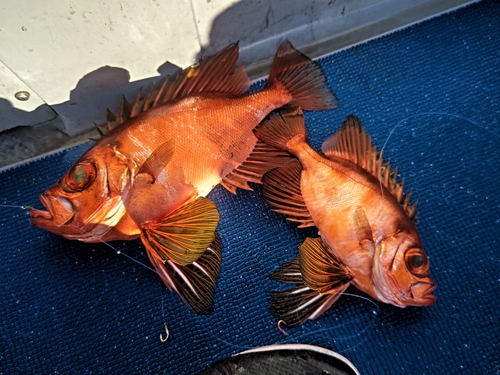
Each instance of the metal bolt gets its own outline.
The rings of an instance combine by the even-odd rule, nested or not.
[[[15,98],[21,101],[27,101],[30,97],[30,93],[26,91],[20,91],[16,93],[15,94]]]

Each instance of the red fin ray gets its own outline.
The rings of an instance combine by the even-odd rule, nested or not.
[[[247,190],[252,190],[248,184],[248,182],[261,183],[262,178],[265,173],[274,168],[284,164],[290,160],[291,158],[290,154],[268,145],[259,140],[258,140],[251,154],[238,168],[234,170],[223,179],[221,183],[226,189],[233,193],[236,193],[236,188],[241,188]]]
[[[207,198],[200,197],[186,203],[163,219],[149,225],[141,231],[141,237],[142,241],[148,250],[159,260],[164,262],[169,260],[180,265],[186,265],[195,262],[215,238],[215,229],[219,220],[219,214],[215,204]]]
[[[264,199],[272,206],[273,211],[287,215],[288,220],[300,223],[300,227],[306,227],[315,225],[302,196],[300,183],[302,167],[299,161],[295,159],[279,168],[274,169],[266,174],[263,179],[263,183],[264,187],[263,192]]]
[[[403,193],[404,183],[404,179],[397,181],[397,168],[391,169],[390,162],[382,163],[382,155],[371,142],[371,137],[366,133],[360,120],[356,116],[350,115],[344,122],[340,129],[323,143],[322,150],[327,158],[341,158],[350,161],[364,169],[378,179],[382,184],[397,200],[403,207],[410,219],[414,219],[416,215],[416,202],[410,203],[411,191],[408,195]]]
[[[150,260],[154,266],[162,280],[168,288],[176,291],[187,306],[195,313],[203,315],[213,312],[213,302],[217,280],[220,272],[222,255],[220,240],[216,234],[214,239],[197,261],[187,265],[179,265],[169,260],[162,262],[154,255],[149,251],[147,251]]]
[[[118,116],[107,109],[107,132],[130,118],[136,117],[140,113],[172,100],[205,92],[215,92],[236,95],[241,95],[247,91],[250,85],[250,81],[243,67],[234,70],[238,57],[238,44],[231,44],[212,56],[204,58],[196,65],[186,68],[167,78],[159,88],[152,84],[145,97],[142,96],[142,89],[139,90],[132,105],[123,96]]]
[[[289,41],[285,40],[281,44],[276,53],[270,71],[268,82],[272,85],[275,81],[279,81],[293,97],[293,103],[307,110],[317,110],[332,109],[337,107],[337,101],[333,93],[330,89],[325,87],[326,82],[326,78],[319,64],[311,60],[306,56],[295,49]]]

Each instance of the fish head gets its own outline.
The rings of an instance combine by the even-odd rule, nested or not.
[[[429,270],[429,260],[422,246],[420,238],[416,231],[410,232],[402,231],[383,240],[376,246],[373,267],[372,278],[376,292],[382,301],[401,307],[412,306],[430,306],[435,304],[436,298],[432,293],[435,289],[435,285],[431,277]]]
[[[100,146],[96,145],[87,151],[63,176],[56,184],[41,195],[40,200],[47,210],[34,210],[30,212],[32,226],[39,227],[61,236],[86,242],[97,242],[116,225],[126,212],[124,203],[130,182],[133,166],[128,163],[125,157],[109,145]]]

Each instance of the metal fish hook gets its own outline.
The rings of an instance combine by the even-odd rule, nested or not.
[[[162,342],[166,342],[169,338],[170,335],[168,327],[166,323],[164,324],[166,335],[166,337],[163,337],[163,334],[160,334],[160,341]]]
[[[281,320],[279,320],[277,324],[278,328],[279,331],[286,336],[288,336],[288,334],[281,326],[281,324],[287,325],[285,321]]]

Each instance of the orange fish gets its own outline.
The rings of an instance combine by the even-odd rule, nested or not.
[[[220,217],[215,204],[205,197],[219,182],[234,194],[237,187],[250,190],[247,181],[259,183],[263,174],[271,167],[282,164],[286,154],[258,141],[253,131],[264,117],[273,110],[289,103],[295,103],[306,109],[326,109],[335,107],[335,98],[331,90],[324,88],[326,79],[319,65],[294,49],[286,40],[277,51],[266,87],[260,92],[244,95],[251,84],[243,67],[235,68],[239,48],[235,43],[169,79],[158,89],[153,86],[145,99],[139,95],[132,104],[123,99],[118,117],[108,111],[108,130],[51,189],[42,194],[40,198],[47,211],[35,210],[31,212],[31,224],[65,237],[86,242],[98,242],[141,238],[153,265],[168,288],[177,292],[192,311],[202,314],[211,313],[216,282],[220,271],[221,253],[220,244],[215,231]]]
[[[378,300],[401,307],[412,306],[427,306],[435,304],[435,296],[430,293],[436,288],[429,274],[429,263],[414,223],[416,203],[410,204],[410,195],[403,194],[403,182],[396,181],[397,171],[390,169],[389,163],[382,164],[381,152],[376,150],[358,118],[349,116],[338,132],[322,144],[323,157],[307,144],[303,115],[299,109],[284,109],[280,115],[274,114],[259,128],[261,139],[270,144],[294,155],[298,158],[267,173],[263,179],[265,199],[275,211],[287,215],[288,219],[300,223],[300,227],[317,226],[320,238],[307,238],[299,249],[299,257],[281,266],[270,278],[295,285],[295,289],[271,292],[271,312],[277,320],[282,320],[289,326],[298,326],[308,319],[315,319],[328,309],[351,284]]]

